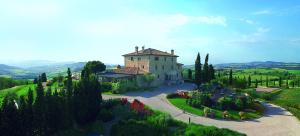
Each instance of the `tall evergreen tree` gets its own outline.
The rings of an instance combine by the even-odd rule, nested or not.
[[[209,54],[207,54],[205,58],[205,62],[203,66],[203,73],[202,71],[203,75],[203,81],[204,83],[208,82],[209,78],[209,66],[208,62],[209,58]]]
[[[195,63],[195,82],[197,86],[198,90],[199,89],[202,82],[201,72],[202,74],[201,66],[201,62],[200,53],[198,53]]]
[[[266,87],[270,86],[269,85],[269,79],[267,75],[266,80]]]
[[[232,87],[233,83],[233,76],[232,69],[230,69],[229,78],[229,85],[231,85]]]
[[[47,78],[46,73],[42,73],[41,76],[41,80],[40,78],[41,82],[47,82]]]
[[[16,104],[16,95],[11,93],[9,93],[4,97],[0,114],[1,119],[0,126],[0,130],[4,130],[0,132],[2,136],[15,136],[22,135],[19,130],[20,128],[20,123],[18,110]]]
[[[255,83],[255,88],[259,87],[258,86],[258,80],[256,78]]]
[[[188,79],[190,80],[194,79],[192,77],[192,70],[190,69],[188,69]]]
[[[210,64],[209,67],[209,75],[208,73],[209,77],[208,81],[210,81],[214,79],[215,79],[215,70],[212,64]]]
[[[282,77],[279,77],[279,87],[282,87]]]
[[[96,76],[87,74],[88,73],[84,73],[84,77],[80,80],[76,86],[74,93],[74,103],[75,109],[73,110],[78,111],[73,114],[75,114],[75,118],[78,124],[83,125],[84,125],[91,122],[95,120],[101,108],[101,103],[102,99],[101,92],[101,87],[99,82]]]
[[[251,87],[251,83],[252,83],[250,74],[248,77],[248,87]]]
[[[289,88],[289,79],[286,79],[286,88]]]
[[[263,79],[261,75],[260,81],[260,85],[263,86]]]
[[[36,129],[35,131],[35,135],[39,135],[44,136],[45,134],[46,129],[45,118],[45,102],[44,89],[41,81],[39,81],[36,88],[36,99],[34,105],[34,128]]]

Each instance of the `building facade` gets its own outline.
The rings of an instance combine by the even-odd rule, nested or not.
[[[156,78],[155,79],[155,84],[164,84],[164,83],[168,84],[181,83],[183,82],[182,73],[182,68],[183,64],[178,63],[177,60],[178,56],[174,54],[174,50],[173,50],[169,53],[150,48],[146,49],[143,46],[141,50],[140,51],[138,47],[135,47],[135,51],[131,53],[123,55],[124,57],[124,61],[125,67],[121,69],[117,70],[117,73],[122,73],[127,74],[125,73],[136,74],[142,74],[149,73],[153,74]]]

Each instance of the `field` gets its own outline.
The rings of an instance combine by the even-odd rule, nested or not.
[[[0,106],[2,103],[2,101],[4,97],[5,97],[7,93],[13,93],[17,95],[18,96],[27,95],[29,89],[30,87],[33,91],[34,97],[36,94],[35,90],[36,86],[35,84],[28,84],[30,85],[26,85],[16,86],[11,88],[0,90]],[[57,89],[61,88],[57,82],[56,82],[54,83],[53,83],[51,87],[52,91],[53,93],[54,91],[54,89],[57,88]],[[44,90],[47,91],[48,87],[45,87]]]
[[[201,109],[195,108],[191,106],[186,103],[186,99],[182,98],[171,98],[173,99],[168,99],[172,104],[178,108],[190,113],[201,116],[204,116],[203,108]],[[240,120],[239,111],[230,110],[228,111],[230,115],[233,120]],[[262,116],[260,113],[254,112],[247,112],[247,116],[249,119],[253,119],[258,118]],[[215,114],[217,119],[222,119],[222,113],[224,112],[216,109],[213,109],[213,111],[217,114]]]
[[[2,90],[0,90],[0,102],[1,104],[3,99],[7,93],[14,93],[19,96],[26,95],[28,91],[29,88],[34,89],[36,85],[34,84],[28,84],[30,85],[25,85],[17,86],[15,87]]]

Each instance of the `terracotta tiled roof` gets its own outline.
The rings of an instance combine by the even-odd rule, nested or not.
[[[179,57],[176,55],[172,55],[171,53],[165,52],[150,48],[147,49],[138,51],[138,53],[136,52],[131,53],[123,55],[124,56],[134,56],[149,55],[153,55],[164,56],[168,56]]]
[[[145,71],[138,69],[140,68],[132,67],[124,67],[126,68],[116,69],[113,71],[116,73],[124,74],[135,75],[147,73]]]

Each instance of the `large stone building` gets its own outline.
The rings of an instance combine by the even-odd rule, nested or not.
[[[174,50],[173,50],[169,53],[150,48],[146,49],[143,46],[141,50],[140,51],[138,47],[135,47],[135,51],[131,53],[123,55],[124,57],[124,61],[125,67],[118,70],[116,72],[120,73],[129,74],[139,74],[150,73],[155,75],[157,84],[158,83],[178,83],[182,82],[182,66],[183,64],[178,63],[177,60],[178,56],[174,54]]]

